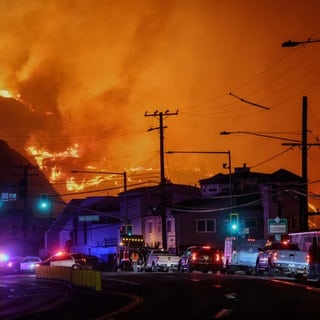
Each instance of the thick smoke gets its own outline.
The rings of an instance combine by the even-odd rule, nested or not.
[[[279,143],[246,139],[237,137],[223,138],[218,133],[223,130],[272,131],[300,131],[300,95],[295,85],[294,94],[281,89],[294,75],[277,80],[284,75],[285,61],[264,78],[264,72],[283,52],[280,44],[291,32],[300,36],[309,31],[316,16],[317,0],[300,8],[298,2],[292,1],[290,15],[285,16],[287,2],[271,5],[268,1],[256,2],[247,1],[241,6],[238,1],[221,2],[212,0],[189,1],[173,0],[138,1],[64,0],[1,0],[0,5],[0,27],[1,32],[0,53],[0,89],[7,90],[19,95],[19,100],[0,99],[0,137],[17,150],[28,152],[30,146],[49,153],[43,168],[49,176],[53,166],[62,172],[61,179],[67,180],[71,169],[90,169],[121,172],[139,168],[144,172],[152,168],[159,172],[159,131],[147,132],[148,127],[159,127],[159,117],[144,117],[145,112],[164,111],[168,109],[173,112],[179,109],[178,116],[165,117],[165,149],[172,150],[232,151],[233,167],[258,163],[284,150]],[[184,156],[166,155],[166,176],[174,182],[196,184],[198,180],[221,171],[227,173],[222,167],[228,158],[192,154]],[[300,174],[299,152],[296,151],[292,162],[292,154],[275,162],[267,162],[261,171],[274,171],[282,167]],[[239,96],[270,107],[270,111],[261,110],[235,100],[228,93],[234,89]],[[306,19],[305,30],[295,27],[297,16],[299,21]],[[76,146],[77,156],[71,157],[67,150]],[[289,112],[291,116],[283,128],[283,120]],[[253,78],[260,73],[260,78]]]

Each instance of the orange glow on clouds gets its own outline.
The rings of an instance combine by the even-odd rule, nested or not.
[[[63,0],[34,0],[27,4],[20,0],[0,1],[0,26],[3,33],[0,45],[0,137],[16,150],[23,153],[27,152],[63,195],[69,190],[87,190],[91,186],[121,185],[121,177],[99,180],[97,175],[78,174],[74,177],[69,172],[74,169],[117,172],[127,171],[129,182],[159,180],[159,129],[148,133],[147,128],[159,128],[159,117],[144,117],[145,112],[180,110],[178,115],[164,118],[164,150],[231,151],[232,168],[246,164],[253,172],[272,172],[282,168],[301,175],[301,150],[297,147],[287,151],[280,141],[253,136],[236,134],[225,137],[220,135],[220,131],[285,132],[288,138],[301,140],[301,96],[308,96],[308,142],[316,142],[320,132],[319,79],[320,43],[294,48],[282,48],[280,43],[290,40],[301,40],[320,37],[318,26],[320,4],[318,0],[302,1],[232,0],[228,1],[204,0],[137,0],[105,1]],[[198,185],[199,180],[220,173],[229,173],[223,166],[228,160],[224,155],[180,154],[165,154],[165,175],[171,182]],[[310,182],[320,180],[320,149],[312,146],[308,151],[309,161],[308,173]],[[271,108],[267,110],[243,102],[233,96]],[[320,194],[320,183],[312,183],[309,188],[316,194]]]

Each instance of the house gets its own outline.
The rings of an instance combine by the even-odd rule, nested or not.
[[[127,191],[126,194],[120,193],[118,197],[89,197],[85,199],[74,199],[69,203],[50,227],[47,231],[45,237],[45,245],[42,251],[42,255],[49,255],[62,250],[67,250],[75,252],[82,252],[97,255],[106,260],[112,255],[116,253],[121,241],[121,227],[125,225],[132,225],[132,233],[135,235],[143,235],[145,245],[152,247],[157,247],[161,246],[161,220],[158,211],[161,204],[161,191],[160,186],[154,186],[152,187],[142,187]],[[164,195],[167,206],[173,205],[187,199],[200,198],[200,190],[196,187],[182,185],[168,184],[165,189]],[[172,251],[176,251],[174,220],[167,209],[169,247]]]
[[[161,205],[165,204],[167,227],[167,245],[168,249],[179,254],[188,246],[213,244],[222,249],[226,237],[231,235],[245,237],[263,238],[267,239],[273,235],[269,234],[268,223],[270,219],[287,219],[289,232],[299,231],[300,198],[296,196],[303,179],[283,168],[271,174],[253,172],[244,165],[228,175],[220,173],[210,178],[200,180],[200,188],[185,185],[167,184],[163,194],[159,186],[137,188],[120,193],[118,197],[93,197],[72,201],[61,213],[55,222],[48,230],[46,236],[46,251],[52,251],[57,247],[99,255],[107,260],[109,256],[117,252],[121,239],[121,226],[128,225],[132,231],[133,235],[143,235],[145,245],[151,247],[162,247],[162,221],[160,213]],[[238,225],[236,230],[230,230],[230,219],[231,215],[237,218]]]

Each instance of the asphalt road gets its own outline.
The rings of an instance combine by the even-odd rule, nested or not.
[[[22,319],[31,320],[44,319],[123,320],[165,319],[170,320],[198,320],[224,319],[229,320],[238,319],[255,320],[274,319],[320,319],[319,301],[320,289],[311,285],[316,283],[300,284],[292,279],[259,277],[254,276],[192,273],[155,273],[111,272],[103,274],[103,288],[102,292],[75,289],[59,283],[36,281],[32,276],[10,277],[0,278],[0,319]]]

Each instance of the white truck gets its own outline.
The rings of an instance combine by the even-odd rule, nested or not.
[[[224,256],[224,268],[225,272],[230,274],[235,273],[239,271],[245,272],[246,274],[250,274],[254,273],[259,249],[263,247],[266,241],[263,239],[259,239],[239,237],[228,237],[225,239]]]
[[[302,276],[307,276],[309,269],[308,256],[308,252],[300,250],[297,244],[291,243],[287,241],[279,242],[272,242],[268,241],[265,245],[260,251],[257,258],[256,265],[256,274],[258,275],[266,271],[269,277],[277,274],[291,276],[298,278]]]
[[[153,272],[164,271],[168,272],[177,271],[180,257],[174,254],[170,253],[170,251],[166,250],[156,249],[152,249],[148,253],[144,268],[145,272]]]

